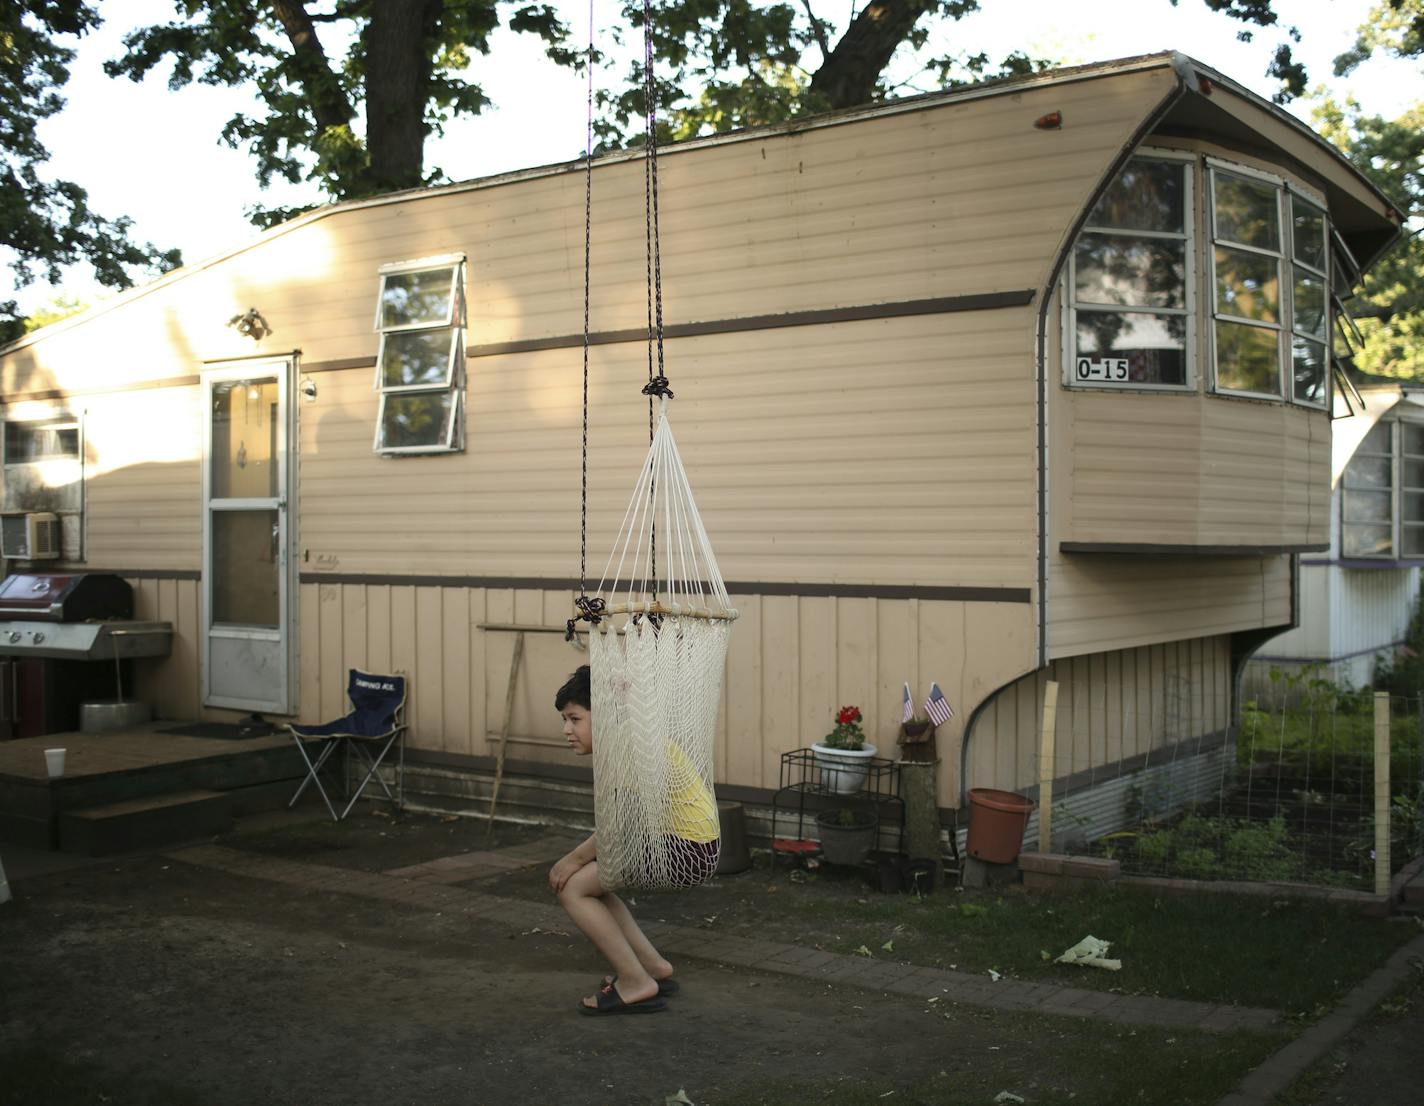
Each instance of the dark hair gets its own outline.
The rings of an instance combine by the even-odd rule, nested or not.
[[[582,665],[574,672],[555,695],[555,708],[561,712],[570,702],[587,710],[591,709],[591,692],[590,669],[589,665]]]

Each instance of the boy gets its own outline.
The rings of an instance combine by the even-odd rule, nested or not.
[[[591,940],[613,969],[597,994],[583,998],[579,1013],[590,1015],[657,1012],[665,1009],[664,997],[677,991],[672,965],[662,957],[641,930],[620,898],[600,885],[597,862],[596,832],[554,864],[549,873],[549,883],[571,920]],[[592,750],[590,666],[584,665],[575,671],[554,697],[563,721],[563,733],[575,755],[588,756]]]

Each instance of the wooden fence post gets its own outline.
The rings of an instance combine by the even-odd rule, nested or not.
[[[1041,728],[1040,772],[1039,777],[1038,848],[1040,853],[1051,852],[1052,824],[1052,799],[1054,772],[1057,682],[1050,680],[1045,683],[1044,703]]]
[[[1383,896],[1389,893],[1391,873],[1390,780],[1390,702],[1388,692],[1376,692],[1374,698],[1374,759],[1375,893]]]

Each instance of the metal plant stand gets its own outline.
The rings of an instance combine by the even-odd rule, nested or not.
[[[823,768],[816,760],[813,749],[804,748],[781,754],[778,787],[772,801],[772,845],[773,865],[778,856],[805,856],[820,853],[819,844],[806,838],[806,821],[821,811],[843,807],[873,808],[877,815],[875,851],[880,853],[888,813],[893,811],[896,827],[904,826],[905,804],[899,793],[899,762],[877,757],[871,758],[865,763],[866,775],[864,789],[853,795],[837,793],[828,778],[836,770]]]

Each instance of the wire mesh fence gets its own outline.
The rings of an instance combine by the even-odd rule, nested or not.
[[[1145,754],[1102,768],[1076,768],[1067,756],[1052,755],[1048,809],[1041,807],[1028,831],[1031,841],[1048,821],[1049,847],[1055,851],[1118,859],[1125,874],[1216,880],[1285,881],[1367,891],[1384,891],[1390,873],[1424,852],[1424,695],[1394,696],[1344,690],[1307,672],[1278,677],[1271,701],[1247,702],[1235,731],[1201,734],[1190,710],[1169,708],[1166,732]],[[1083,734],[1046,742],[1044,750],[1081,748]],[[1180,702],[1190,701],[1189,689],[1182,688]]]

